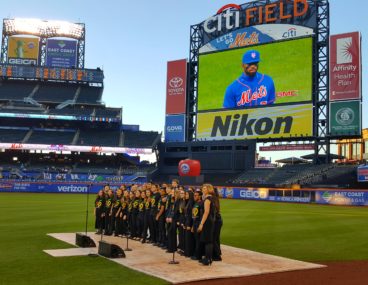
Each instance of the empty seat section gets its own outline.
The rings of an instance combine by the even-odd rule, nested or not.
[[[43,102],[60,103],[65,101],[74,99],[74,97],[78,87],[77,85],[67,84],[49,83],[47,84],[42,84],[34,95],[33,99],[39,102]]]
[[[75,132],[64,131],[48,131],[34,130],[31,136],[28,140],[27,143],[32,144],[55,144],[70,145],[75,135]]]
[[[104,109],[96,109],[95,114],[96,117],[104,117],[115,118],[119,116],[120,116],[120,109],[117,109],[108,108]]]
[[[81,90],[77,99],[76,103],[81,104],[100,104],[99,100],[100,101],[101,100],[103,89],[102,87],[91,87],[83,86],[81,89]]]
[[[83,116],[91,116],[93,112],[93,109],[72,109],[65,108],[61,109],[50,109],[48,113],[54,115],[66,115]]]
[[[97,146],[107,146],[118,147],[119,143],[120,134],[119,130],[106,130],[100,129],[96,130],[94,129],[90,129],[88,130],[80,130],[79,138],[77,143],[78,145]]]
[[[24,98],[29,96],[37,84],[37,83],[32,82],[32,83],[28,82],[18,81],[0,81],[0,100],[23,100]]]
[[[124,146],[127,147],[148,148],[152,147],[154,143],[159,136],[158,132],[152,132],[136,131],[138,132],[130,131],[124,131]]]
[[[24,138],[29,130],[23,129],[0,129],[0,143],[21,143]]]

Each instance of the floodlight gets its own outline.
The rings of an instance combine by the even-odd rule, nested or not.
[[[9,35],[24,34],[29,34],[48,38],[49,37],[54,37],[61,36],[79,39],[83,37],[84,28],[84,24],[72,23],[64,21],[45,21],[38,19],[17,18],[15,19],[4,19],[4,27],[5,33]]]

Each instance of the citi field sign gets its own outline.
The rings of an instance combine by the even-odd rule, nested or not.
[[[308,12],[310,8],[309,4],[307,0],[297,0],[291,1],[286,0],[275,2],[265,5],[261,5],[257,7],[252,7],[243,9],[240,5],[234,4],[229,4],[224,6],[218,10],[216,15],[209,18],[203,22],[203,30],[208,34],[223,32],[253,25],[258,25],[274,23],[284,20],[292,19],[305,16]]]

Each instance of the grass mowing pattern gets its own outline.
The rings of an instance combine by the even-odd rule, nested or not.
[[[85,216],[86,196],[75,194],[36,194],[0,193],[0,207],[1,211],[0,220],[0,265],[0,285],[16,285],[28,284],[47,285],[52,284],[56,285],[61,284],[69,285],[74,284],[82,285],[121,284],[167,284],[166,282],[129,269],[100,257],[70,257],[54,258],[41,251],[45,249],[70,248],[71,246],[46,235],[48,233],[84,231],[85,225]],[[91,207],[89,223],[89,230],[93,230],[93,203],[94,195],[90,195]]]
[[[368,260],[368,251],[367,243],[368,237],[368,212],[366,207],[350,207],[279,203],[251,201],[223,200],[222,205],[224,220],[224,225],[221,242],[225,244],[271,254],[307,261]]]
[[[76,257],[54,258],[44,253],[43,249],[67,248],[71,246],[47,236],[46,233],[83,231],[85,223],[85,214],[86,196],[75,194],[34,194],[0,193],[0,253],[0,285],[45,284],[78,284],[99,285],[106,282],[116,284],[168,284],[163,281],[131,270],[99,257]],[[222,200],[221,202],[224,225],[222,233],[222,243],[257,251],[308,261],[351,260],[368,259],[368,248],[366,244],[368,237],[368,217],[367,208],[362,208],[291,204],[248,201]],[[93,230],[94,219],[92,213],[94,195],[91,195],[89,229]]]

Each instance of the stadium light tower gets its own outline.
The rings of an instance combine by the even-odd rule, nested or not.
[[[3,26],[2,45],[1,54],[1,63],[6,63],[8,47],[9,36],[22,35],[29,35],[41,38],[40,39],[40,62],[43,66],[45,58],[46,43],[48,38],[57,37],[65,37],[74,39],[78,41],[78,68],[84,68],[85,37],[85,25],[82,23],[73,23],[65,21],[56,21],[58,20],[47,21],[38,19],[26,18],[17,18],[13,19],[3,19]]]

